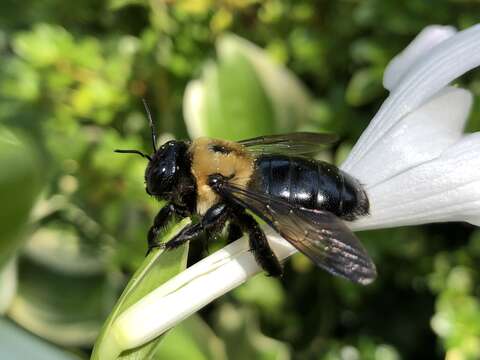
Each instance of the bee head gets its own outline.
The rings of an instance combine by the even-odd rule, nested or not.
[[[165,143],[156,151],[149,162],[145,172],[146,190],[148,194],[161,198],[169,198],[171,193],[175,190],[175,186],[178,182],[181,173],[185,164],[185,158],[188,146],[184,141],[177,141],[173,140]]]

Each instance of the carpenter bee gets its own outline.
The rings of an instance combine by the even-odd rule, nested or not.
[[[150,113],[145,103],[150,124],[154,154],[148,155],[136,150],[114,150],[123,153],[134,153],[149,159],[145,174],[146,191],[149,195],[168,202],[156,216],[147,236],[149,250],[158,247],[172,249],[203,234],[209,237],[215,236],[228,224],[229,240],[234,240],[244,233],[248,235],[250,248],[257,262],[269,275],[278,277],[282,275],[282,266],[270,247],[263,231],[250,212],[264,221],[318,266],[331,273],[361,284],[368,284],[376,278],[375,266],[360,242],[344,223],[369,214],[369,201],[365,191],[356,179],[330,164],[306,157],[321,146],[335,142],[336,136],[329,134],[300,132],[280,135],[263,136],[237,142],[213,139],[204,137],[189,141],[168,141],[157,149],[155,131]],[[187,226],[171,240],[162,245],[157,240],[157,235],[173,215],[188,217],[196,214],[200,216],[199,222]]]

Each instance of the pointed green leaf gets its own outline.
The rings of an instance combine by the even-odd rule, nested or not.
[[[184,97],[184,115],[191,138],[203,136],[221,137],[236,140],[276,132],[288,132],[297,129],[308,121],[310,112],[311,98],[308,92],[296,76],[282,65],[274,62],[264,50],[246,40],[232,34],[220,36],[216,44],[218,56],[218,64],[210,63],[206,65],[202,79],[189,82]]]
[[[216,46],[220,58],[226,60],[240,56],[245,57],[254,68],[272,104],[275,118],[275,131],[280,133],[294,131],[304,124],[308,119],[312,99],[310,94],[297,76],[290,70],[281,64],[274,61],[266,51],[247,40],[233,34],[225,34],[218,39]]]
[[[208,64],[204,72],[205,106],[204,110],[205,134],[212,137],[234,140],[252,137],[262,134],[272,133],[274,129],[274,117],[272,105],[254,69],[245,57],[240,55],[221,61],[219,65]]]

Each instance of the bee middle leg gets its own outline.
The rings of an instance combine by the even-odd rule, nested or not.
[[[234,222],[230,222],[228,226],[227,233],[227,242],[230,243],[240,238],[243,234],[243,232],[240,226]]]
[[[204,233],[208,234],[208,236],[215,236],[223,227],[229,215],[229,213],[227,205],[223,203],[218,203],[207,210],[205,214],[198,223],[186,226],[183,230],[172,239],[166,243],[161,245],[166,249],[174,249],[188,241],[195,239]]]
[[[265,234],[255,219],[250,215],[244,212],[235,213],[237,222],[243,231],[248,234],[249,238],[250,249],[252,252],[258,264],[267,272],[269,276],[280,277],[283,273],[283,268],[275,254],[273,252],[269,245]]]

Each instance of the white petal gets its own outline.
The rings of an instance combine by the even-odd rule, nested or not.
[[[348,172],[360,160],[387,131],[403,117],[415,109],[419,107],[449,83],[466,72],[480,65],[480,24],[460,32],[438,44],[431,51],[416,62],[414,67],[405,75],[383,104],[352,150],[342,167]]]
[[[452,36],[456,33],[456,29],[451,26],[430,25],[423,29],[417,36],[402,52],[392,59],[386,68],[384,73],[383,84],[387,90],[392,90],[400,81],[418,59],[427,54],[429,50],[441,42]]]
[[[368,191],[371,204],[371,215],[352,224],[352,228],[356,230],[379,227],[384,228],[398,226],[438,222],[459,221],[466,221],[476,224],[480,224],[480,133],[475,133],[464,137],[450,148],[446,150],[437,158],[407,170],[400,174],[373,187]]]
[[[436,157],[445,149],[460,139],[471,107],[472,97],[469,91],[452,87],[448,87],[439,93],[427,103],[402,119],[390,129],[360,161],[350,168],[349,173],[358,179],[369,188],[382,181],[400,172]]]

